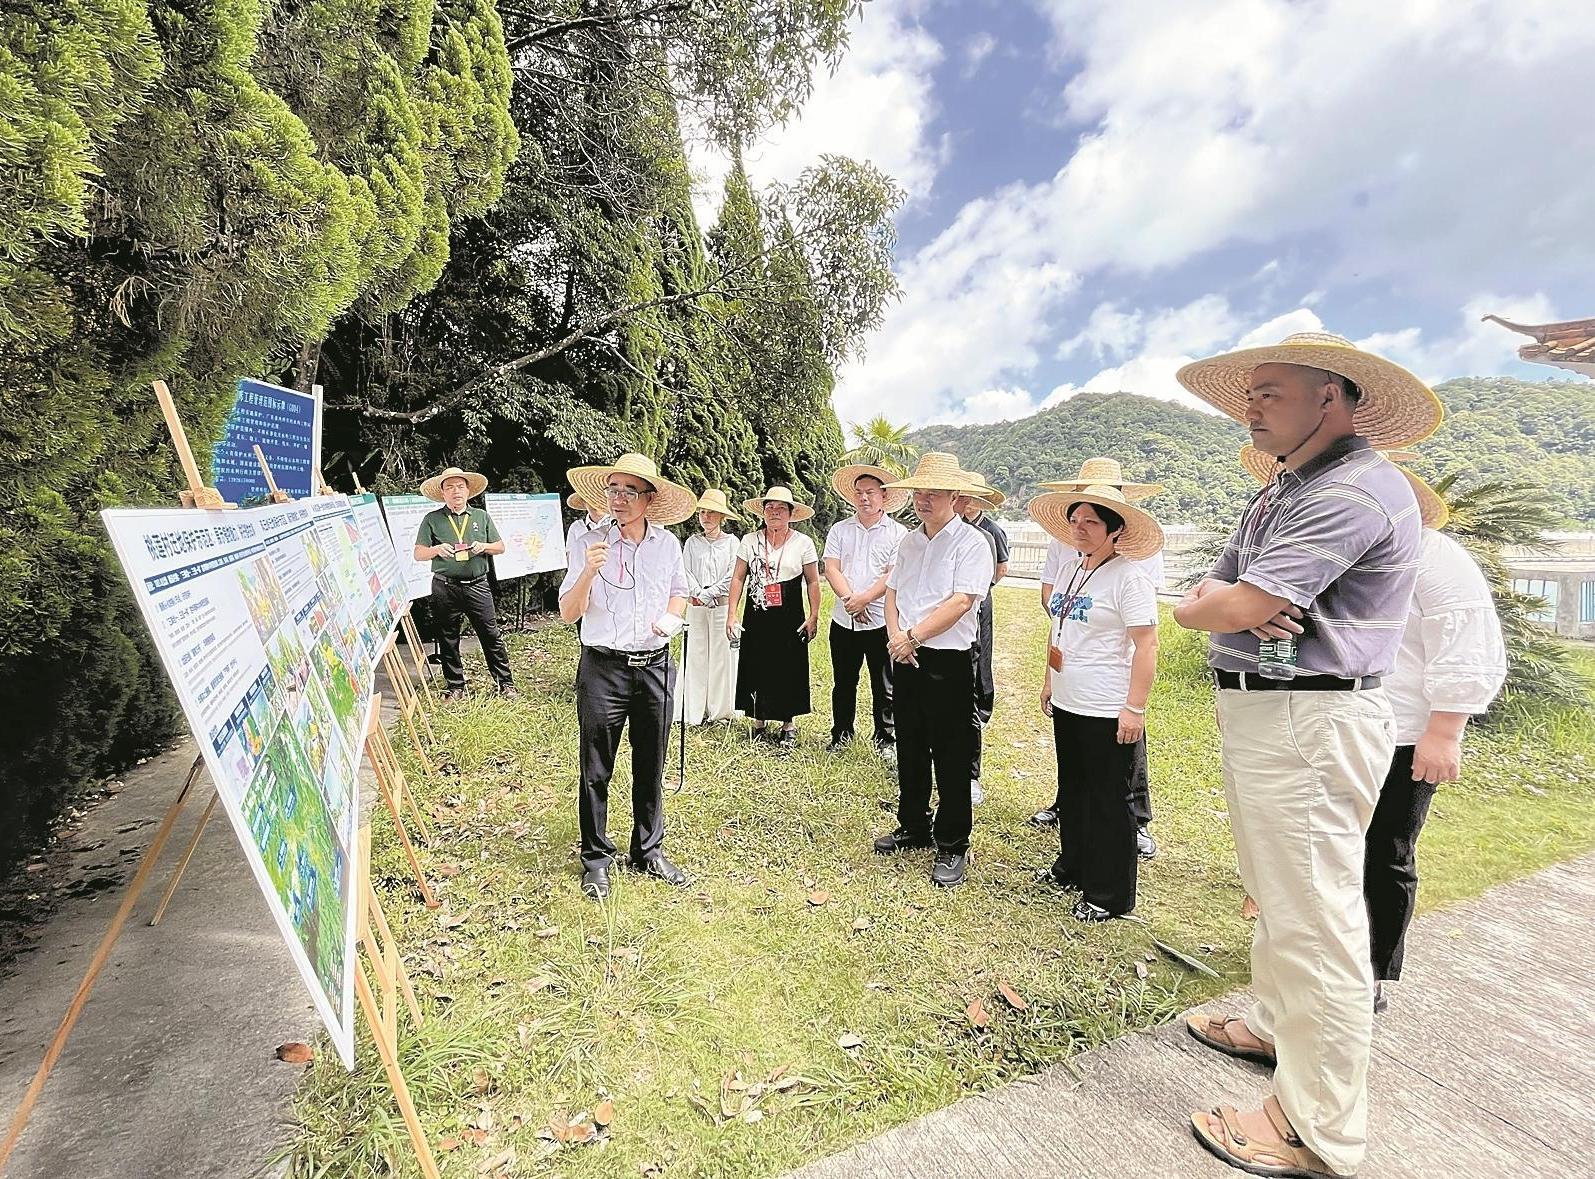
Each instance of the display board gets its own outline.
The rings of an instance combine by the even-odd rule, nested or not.
[[[212,458],[213,483],[226,502],[239,504],[266,496],[268,487],[252,447],[259,444],[278,488],[293,499],[306,499],[321,489],[313,485],[320,463],[321,407],[319,393],[310,394],[251,379],[239,380],[235,402]]]
[[[426,597],[430,594],[432,573],[429,561],[415,561],[412,556],[416,537],[423,518],[431,511],[441,506],[438,502],[419,495],[384,495],[380,499],[388,530],[405,580],[408,601]]]
[[[505,552],[493,558],[495,574],[501,582],[541,572],[563,569],[566,563],[560,495],[555,494],[487,493],[484,504],[505,546]]]
[[[407,599],[373,497],[320,496],[302,501],[237,511],[182,509],[111,509],[101,514],[170,679],[252,871],[345,1065],[353,1068],[356,836],[360,755],[372,699],[374,666]]]

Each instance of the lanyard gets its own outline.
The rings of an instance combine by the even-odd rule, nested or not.
[[[451,529],[454,533],[458,543],[465,544],[465,534],[475,526],[468,510],[461,519],[457,520],[453,514],[449,514],[448,519]]]
[[[767,529],[761,532],[761,537],[764,553],[764,562],[770,582],[777,582],[782,580],[778,575],[778,563],[785,548],[791,541],[792,534],[789,528],[785,541],[773,551],[775,560],[772,564],[768,533]]]

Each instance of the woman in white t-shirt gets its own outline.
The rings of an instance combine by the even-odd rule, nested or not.
[[[690,588],[687,612],[687,649],[677,690],[679,705],[677,717],[692,725],[728,720],[733,716],[736,663],[727,632],[730,584],[739,548],[739,538],[721,529],[726,519],[742,519],[730,507],[723,489],[707,488],[696,505],[701,534],[690,536],[683,545],[683,560]]]
[[[1139,562],[1162,548],[1164,534],[1155,519],[1112,486],[1095,486],[1076,492],[1042,494],[1030,503],[1029,514],[1052,536],[1075,551],[1057,573],[1050,610],[1053,620],[1041,698],[1042,711],[1053,720],[1058,770],[1060,854],[1046,874],[1057,884],[1083,892],[1073,916],[1082,921],[1099,921],[1131,912],[1136,900],[1138,826],[1132,799],[1135,747],[1144,734],[1147,701],[1156,672],[1158,622],[1155,586]]]
[[[742,538],[732,576],[729,599],[733,609],[747,587],[740,629],[733,618],[727,620],[727,635],[741,635],[736,682],[736,706],[755,722],[754,737],[764,736],[766,721],[780,721],[778,743],[784,750],[796,747],[795,718],[811,711],[807,645],[816,633],[820,606],[819,557],[813,540],[790,525],[813,517],[813,509],[796,501],[786,487],[771,487],[762,498],[745,501],[744,509],[763,518],[764,526]]]

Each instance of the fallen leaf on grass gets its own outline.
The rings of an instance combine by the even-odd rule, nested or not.
[[[513,1165],[517,1159],[517,1151],[511,1146],[498,1154],[484,1160],[477,1165],[477,1173],[481,1175],[489,1175]]]
[[[479,1147],[484,1146],[488,1140],[488,1134],[486,1130],[474,1127],[470,1127],[463,1131],[461,1137],[467,1142]]]
[[[606,1099],[598,1105],[594,1112],[594,1121],[598,1126],[605,1127],[612,1125],[614,1118],[614,1105],[612,1100]]]
[[[816,889],[808,894],[808,903],[812,906],[817,907],[825,905],[831,898],[831,894],[827,890]]]
[[[1134,969],[1138,979],[1145,981],[1149,975],[1148,968],[1144,962],[1138,960],[1134,962]]]
[[[313,1051],[307,1044],[300,1042],[287,1042],[280,1045],[276,1050],[276,1057],[281,1061],[292,1064],[305,1064],[311,1062],[313,1058]]]
[[[1005,981],[999,981],[998,986],[999,993],[1004,1000],[1013,1010],[1022,1012],[1028,1009],[1028,1003]]]
[[[459,1148],[463,1144],[460,1138],[450,1136],[442,1138],[438,1143],[436,1149],[438,1153],[450,1153]]]
[[[854,919],[850,927],[853,932],[860,932],[869,929],[872,924],[870,918],[863,916],[859,916]]]
[[[990,1018],[981,999],[977,998],[966,1007],[965,1015],[976,1028],[985,1028],[989,1026]]]
[[[550,939],[559,935],[560,931],[560,926],[554,925],[535,930],[535,936],[539,939]]]
[[[446,878],[450,878],[458,876],[461,871],[460,867],[456,864],[450,863],[445,863],[438,865],[435,869],[436,875]]]
[[[855,1051],[865,1046],[863,1038],[853,1033],[847,1033],[837,1039],[837,1046],[845,1051]]]
[[[473,1089],[479,1095],[485,1095],[492,1088],[492,1079],[484,1068],[479,1067],[474,1070],[473,1077]]]
[[[494,1116],[491,1108],[487,1106],[481,1106],[478,1115],[472,1124],[472,1128],[485,1134],[494,1128]]]
[[[530,993],[535,994],[542,990],[557,986],[559,981],[551,976],[544,975],[536,977],[525,984],[526,990]]]

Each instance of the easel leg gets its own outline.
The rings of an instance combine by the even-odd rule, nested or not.
[[[363,971],[357,970],[355,976],[356,992],[366,1019],[372,1030],[376,1045],[424,1176],[428,1179],[438,1179],[439,1173],[429,1142],[414,1105],[397,1056],[396,1048],[381,1031],[381,1018],[377,1002]]]
[[[219,799],[219,795],[213,792],[205,808],[201,814],[192,836],[148,925],[153,927],[159,924],[184,874]]]
[[[432,893],[412,842],[409,836],[399,807],[391,792],[384,789],[382,794],[393,818],[398,838],[418,884],[425,907],[430,910],[438,909],[441,904]]]
[[[97,980],[171,833],[174,824],[203,768],[203,759],[196,758],[185,779],[179,794],[168,810],[141,862],[80,984],[12,1121],[0,1150],[0,1171],[4,1168],[23,1132],[42,1089],[59,1058]]]

